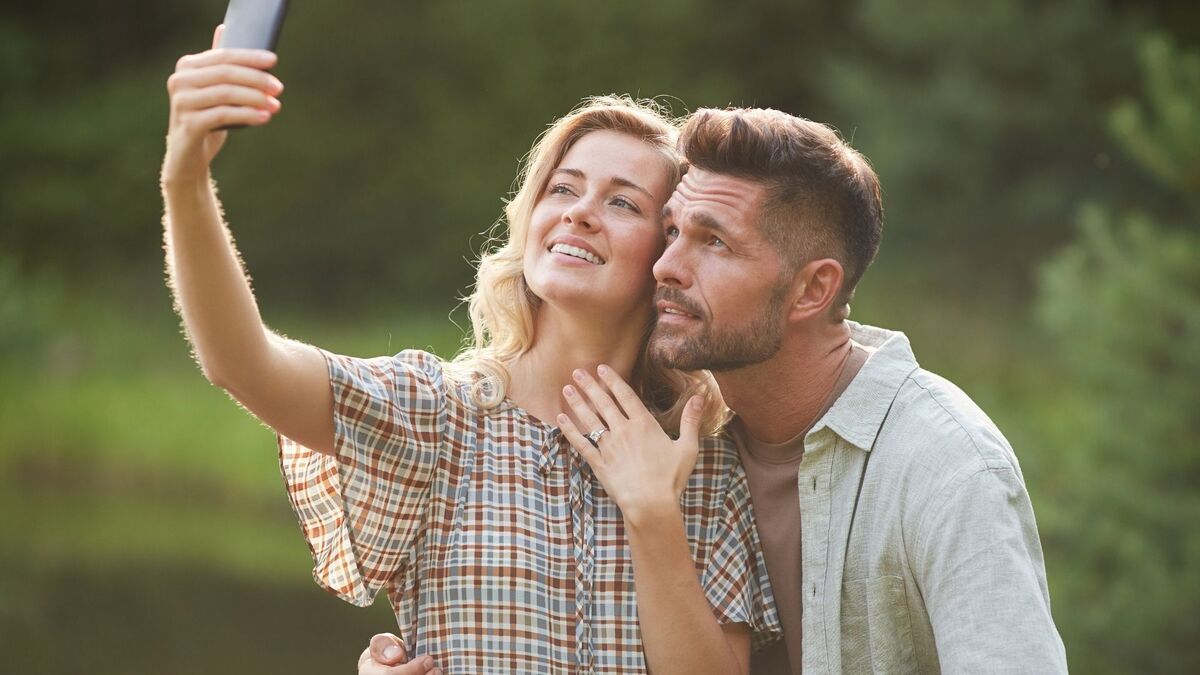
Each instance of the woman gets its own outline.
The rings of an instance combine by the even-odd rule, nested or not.
[[[721,407],[699,378],[653,368],[641,358],[652,313],[652,264],[663,248],[660,211],[680,174],[671,125],[651,109],[624,99],[595,99],[554,124],[531,150],[517,194],[506,209],[508,238],[482,259],[470,306],[475,344],[449,363],[419,350],[368,360],[340,356],[273,334],[264,326],[212,188],[208,167],[225,140],[225,125],[265,125],[280,108],[281,82],[264,70],[276,62],[269,52],[215,49],[181,59],[169,82],[171,121],[162,175],[168,272],[178,308],[205,375],[276,430],[290,497],[314,555],[316,580],[351,603],[366,605],[385,589],[407,644],[415,654],[430,654],[446,672],[641,672],[715,672],[745,672],[752,638],[778,631],[752,521],[744,477],[729,446],[706,438],[699,453],[698,430],[719,427]],[[613,388],[632,382],[660,421],[681,436],[654,457],[645,488],[617,505],[552,420],[572,409],[562,400],[562,387],[596,365]],[[699,574],[686,574],[640,559],[625,535],[642,494],[659,497],[668,492],[681,507],[675,532]],[[639,628],[638,615],[658,618]]]

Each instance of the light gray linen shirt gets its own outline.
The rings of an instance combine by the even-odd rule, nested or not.
[[[805,437],[805,453],[798,474],[802,536],[803,622],[803,670],[807,673],[1066,673],[1065,650],[1052,619],[1042,552],[1031,504],[1014,451],[989,418],[957,386],[919,367],[905,335],[851,322],[852,338],[873,353],[850,385]]]

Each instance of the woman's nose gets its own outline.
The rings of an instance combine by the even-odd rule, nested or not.
[[[598,224],[598,219],[596,218],[594,205],[590,199],[584,198],[580,198],[567,208],[563,215],[564,221],[586,229],[594,229]]]

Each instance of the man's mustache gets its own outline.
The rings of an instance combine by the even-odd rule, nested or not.
[[[676,305],[686,312],[698,318],[704,319],[703,310],[687,297],[683,292],[678,289],[669,287],[660,287],[656,289],[655,298],[656,303],[660,301],[672,303]]]

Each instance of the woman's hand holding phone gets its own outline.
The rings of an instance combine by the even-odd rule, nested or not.
[[[278,96],[283,92],[283,84],[267,70],[276,64],[277,56],[269,50],[218,48],[223,28],[219,25],[214,33],[213,48],[207,51],[182,57],[167,82],[170,104],[170,117],[162,179],[164,184],[207,180],[209,166],[227,138],[227,128],[234,126],[263,126],[282,108]]]

